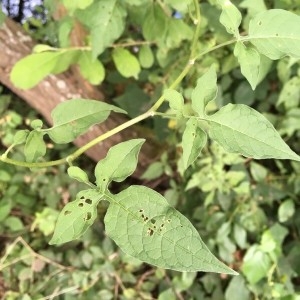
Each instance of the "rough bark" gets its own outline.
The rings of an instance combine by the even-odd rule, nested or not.
[[[33,48],[36,44],[30,36],[24,31],[20,25],[8,18],[0,28],[0,82],[25,101],[36,110],[51,124],[51,110],[59,103],[68,99],[79,98],[84,98],[102,100],[104,96],[98,88],[89,84],[87,81],[82,78],[76,68],[72,68],[63,74],[55,75],[50,75],[36,86],[27,90],[17,89],[10,80],[9,74],[14,64],[23,57],[31,53]],[[136,137],[141,136],[139,127],[135,127],[135,129],[131,128],[120,133],[100,143],[89,150],[86,154],[96,161],[104,157],[111,146],[119,142],[127,140]],[[112,114],[107,121],[102,124],[95,126],[86,134],[78,138],[74,143],[78,146],[83,145],[94,138],[124,122],[125,119],[116,114]],[[152,142],[148,141],[143,147],[140,156],[140,167],[139,174],[155,155],[157,148]]]

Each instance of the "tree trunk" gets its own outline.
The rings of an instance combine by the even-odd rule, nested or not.
[[[10,73],[12,68],[17,61],[30,53],[36,44],[29,35],[25,32],[21,26],[8,18],[0,28],[0,82],[25,101],[42,115],[48,123],[52,122],[50,113],[55,106],[61,102],[69,99],[80,98],[103,100],[104,96],[98,88],[88,83],[79,73],[76,68],[72,68],[67,72],[57,75],[50,75],[33,88],[26,90],[16,88],[10,80]],[[144,132],[139,126],[123,131],[106,140],[94,147],[88,150],[86,154],[93,159],[97,161],[104,157],[111,146],[122,141],[138,137],[146,137]],[[104,123],[93,127],[91,130],[77,139],[74,143],[78,146],[84,145],[89,141],[124,122],[126,119],[119,115],[113,114]],[[157,154],[157,146],[151,136],[147,133],[149,139],[143,147],[140,156],[140,163],[136,175],[141,173]]]

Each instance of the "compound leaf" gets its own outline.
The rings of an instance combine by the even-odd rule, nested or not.
[[[24,152],[25,158],[27,162],[33,162],[37,161],[37,159],[44,156],[46,152],[46,145],[43,139],[44,133],[40,131],[33,130],[28,134],[24,148]]]
[[[202,240],[197,231],[186,217],[170,206],[164,197],[149,188],[142,186],[132,186],[116,195],[111,195],[107,197],[110,203],[107,213],[104,220],[107,233],[124,252],[147,263],[163,268],[181,271],[203,271],[223,273],[237,275],[236,273],[221,262],[211,253]]]
[[[120,143],[110,148],[105,158],[97,163],[95,170],[96,183],[100,190],[105,190],[109,182],[113,181],[120,182],[124,180],[134,172],[136,168],[138,160],[138,155],[140,150],[142,146],[145,141],[144,139],[133,139],[128,141]]]
[[[228,104],[222,108],[216,113],[210,116],[207,116],[207,119],[210,123],[210,136],[228,151],[239,153],[247,157],[252,157],[258,159],[274,158],[277,159],[290,159],[300,161],[300,157],[294,152],[290,148],[282,139],[279,134],[270,122],[262,115],[253,109],[243,104]]]
[[[67,204],[60,213],[56,224],[54,233],[52,238],[48,244],[58,244],[65,243],[78,238],[85,233],[88,228],[92,225],[97,216],[97,206],[99,202],[104,196],[95,189],[88,189],[78,193],[75,200]]]
[[[256,47],[258,51],[271,59],[275,60],[285,56],[289,56],[297,58],[300,58],[300,17],[291,12],[279,9],[271,9],[258,14],[250,21],[249,28],[249,41]]]
[[[115,48],[113,51],[112,56],[113,60],[118,71],[121,75],[127,78],[132,76],[133,77],[137,79],[138,75],[141,70],[140,65],[138,60],[129,50],[122,48]]]
[[[102,122],[106,120],[110,113],[112,111],[120,113],[126,113],[125,111],[117,107],[100,101],[83,99],[72,99],[59,104],[55,108],[52,112],[53,123],[53,127],[45,131],[55,143],[68,143],[72,141],[80,135],[87,131],[91,126]]]
[[[189,119],[186,124],[186,128],[185,129],[182,137],[183,157],[183,161],[185,169],[187,169],[197,158],[200,154],[207,141],[207,136],[205,132],[199,127],[197,121],[193,119]]]
[[[216,98],[218,89],[217,86],[217,75],[214,66],[211,66],[209,70],[203,75],[198,79],[197,84],[194,90],[193,90],[191,98],[192,102],[192,107],[194,111],[198,113],[199,116],[203,116],[205,113],[205,108],[208,103]]]

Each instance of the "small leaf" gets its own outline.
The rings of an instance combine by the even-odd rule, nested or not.
[[[80,67],[80,72],[84,78],[88,80],[91,84],[96,85],[100,84],[104,79],[105,75],[105,70],[102,63],[98,60],[93,60],[92,57],[91,52],[85,51],[83,51],[80,56],[78,61],[79,69]]]
[[[73,99],[61,103],[55,107],[51,114],[53,119],[53,127],[45,131],[54,142],[59,144],[68,143],[72,141],[80,135],[84,133],[92,126],[98,123],[100,123],[106,120],[110,113],[112,111],[120,113],[126,113],[125,111],[117,107],[100,101],[83,99]]]
[[[277,9],[271,9],[258,14],[249,22],[249,41],[256,47],[258,51],[271,59],[275,60],[285,56],[289,56],[297,58],[300,58],[300,16],[285,10]]]
[[[181,271],[202,271],[222,273],[237,275],[237,273],[229,268],[213,256],[200,237],[198,232],[192,225],[189,220],[169,205],[165,198],[158,193],[144,186],[132,186],[116,195],[110,195],[108,199],[110,204],[106,215],[104,221],[107,234],[111,237],[124,252],[136,258],[153,265],[163,268]]]
[[[286,109],[290,111],[293,108],[297,108],[299,107],[300,97],[300,77],[296,76],[295,76],[291,78],[290,78],[284,85],[281,91],[276,105],[279,106],[283,104]]]
[[[97,216],[97,206],[99,201],[103,199],[103,195],[96,190],[92,189],[88,189],[90,190],[85,190],[78,193],[75,200],[67,204],[60,213],[58,219],[56,223],[55,230],[52,238],[48,244],[60,244],[68,242],[78,238],[83,235],[86,231],[93,223]]]
[[[243,43],[237,42],[235,46],[234,53],[234,54],[238,59],[239,63],[241,67],[241,72],[246,78],[250,84],[253,90],[255,89],[258,83],[260,70],[260,56],[258,52],[253,48],[246,48]]]
[[[287,199],[289,200],[286,200],[280,204],[278,212],[278,217],[280,222],[285,222],[289,220],[294,215],[295,211],[295,204],[293,200],[291,199]]]
[[[34,129],[41,129],[43,125],[43,124],[42,120],[38,119],[34,119],[36,120],[31,121],[30,126]]]
[[[37,161],[37,159],[45,155],[46,151],[46,145],[43,139],[44,133],[39,131],[34,130],[29,133],[27,137],[26,142],[24,149],[24,154],[27,162],[33,162]]]
[[[140,150],[142,146],[145,141],[144,139],[133,139],[128,141],[120,143],[110,148],[105,158],[97,163],[95,170],[96,183],[100,190],[105,190],[108,185],[110,181],[120,182],[124,180],[134,172],[136,168],[138,160],[138,155]]]
[[[15,133],[13,141],[14,145],[16,145],[23,144],[26,140],[29,134],[29,130],[20,130]]]
[[[113,60],[118,71],[122,76],[127,78],[132,76],[133,77],[137,79],[140,72],[141,71],[138,59],[129,51],[127,49],[121,48],[115,48],[113,51],[112,56]]]
[[[200,154],[207,141],[207,136],[205,132],[198,126],[197,121],[198,120],[190,119],[187,122],[182,138],[183,156],[183,161],[185,169],[187,169],[197,158]]]
[[[80,182],[86,183],[89,182],[88,175],[83,170],[76,166],[70,166],[67,171],[69,176],[70,177]]]
[[[45,44],[39,44],[35,45],[32,51],[34,52],[32,53],[39,53],[49,51],[57,51],[57,49]]]
[[[262,115],[253,109],[243,104],[228,104],[222,108],[216,113],[206,118],[211,124],[210,132],[211,138],[216,141],[228,151],[231,152],[236,152],[248,157],[252,157],[258,159],[274,158],[279,159],[290,159],[300,161],[300,157],[294,152],[290,148],[282,139],[279,134],[270,122]]]
[[[191,98],[192,100],[192,107],[195,112],[198,113],[199,116],[203,116],[205,113],[205,108],[208,103],[209,102],[216,99],[218,89],[217,86],[217,77],[216,72],[214,66],[211,66],[209,70],[203,75],[198,79],[196,88],[193,90]]]
[[[147,8],[147,13],[144,21],[142,26],[142,30],[144,38],[149,41],[157,41],[163,38],[166,32],[168,19],[160,5],[157,3],[153,3],[150,8]]]
[[[153,65],[154,61],[154,56],[152,51],[149,45],[144,45],[139,49],[138,58],[139,56],[139,61],[142,67],[145,68],[149,68]]]
[[[231,3],[231,1],[227,0],[217,0],[218,4],[222,7],[222,12],[220,18],[220,23],[226,28],[227,32],[236,36],[237,37],[239,37],[239,31],[238,29],[241,23],[242,17],[241,13],[240,12],[236,7],[236,6]]]
[[[163,93],[164,98],[169,101],[170,108],[171,108],[178,111],[182,111],[183,109],[184,103],[184,99],[182,95],[178,92],[175,90],[170,89],[166,89]]]
[[[103,0],[99,1],[95,1],[94,3],[84,10],[77,10],[74,15],[85,25],[90,29],[91,33],[92,54],[94,59],[105,50],[106,47],[111,46],[116,39],[120,37],[125,27],[125,21],[126,11],[119,1],[115,0]]]
[[[93,0],[64,0],[62,1],[64,5],[67,9],[69,11],[72,13],[73,12],[77,9],[82,9],[82,10],[86,8],[93,3]]]

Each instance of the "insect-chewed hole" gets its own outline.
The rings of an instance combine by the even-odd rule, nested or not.
[[[171,221],[171,219],[167,219],[167,222],[170,223]]]
[[[86,221],[91,219],[92,215],[91,212],[87,212],[85,216],[85,219]]]
[[[144,221],[146,222],[150,219],[148,217],[144,217]]]
[[[140,214],[141,213],[145,211],[142,209],[139,210]]]
[[[78,204],[79,207],[83,207],[85,205],[81,202],[79,203]]]
[[[147,233],[149,236],[152,236],[154,232],[154,230],[152,228],[148,228]]]
[[[92,204],[92,200],[90,199],[85,199],[85,203],[90,204]]]
[[[83,196],[80,197],[81,201],[82,200],[86,198]]]
[[[162,228],[166,225],[163,223],[159,226]]]
[[[156,220],[155,219],[151,219],[151,223],[154,224],[156,223]]]
[[[262,21],[260,21],[259,20],[258,25],[262,25]]]
[[[67,210],[64,212],[64,215],[68,215],[71,214],[71,211]]]

